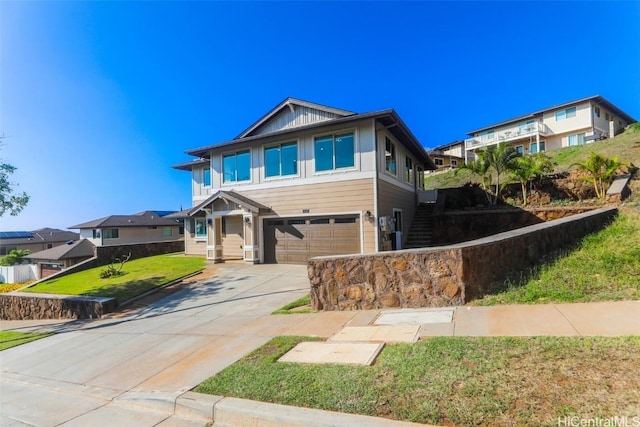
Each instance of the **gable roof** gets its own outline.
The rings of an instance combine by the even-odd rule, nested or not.
[[[30,254],[24,257],[29,259],[44,260],[60,260],[76,258],[86,258],[95,256],[94,251],[95,246],[87,239],[83,239],[72,242],[41,251]]]
[[[425,149],[398,115],[394,109],[387,109],[368,113],[358,114],[336,118],[329,121],[322,121],[272,132],[267,135],[253,135],[231,140],[186,151],[187,154],[198,157],[202,159],[206,159],[210,157],[210,150],[253,141],[258,140],[267,136],[285,136],[291,133],[327,125],[344,124],[359,120],[368,119],[372,119],[376,120],[381,124],[392,134],[407,147],[407,148],[417,159],[425,164],[425,168],[435,170],[436,166],[429,157]],[[187,170],[189,169],[183,169],[184,163],[172,167],[178,169]]]
[[[73,240],[77,240],[81,237],[79,234],[71,231],[51,228],[43,228],[31,231],[5,232],[0,233],[0,245],[15,244],[49,243],[62,242]]]
[[[467,133],[470,137],[476,133],[480,132],[501,126],[515,122],[521,121],[527,119],[531,119],[539,116],[546,112],[572,106],[573,105],[589,101],[594,101],[596,105],[601,105],[618,116],[631,123],[635,122],[636,120],[600,95],[596,95],[584,98],[583,98],[552,106],[547,108],[523,115],[519,116],[497,123],[477,129]]]
[[[198,205],[186,211],[181,211],[186,213],[186,216],[193,216],[203,210],[207,206],[219,199],[235,203],[253,212],[267,212],[271,211],[271,208],[233,190],[226,191],[224,190],[219,190]]]
[[[284,112],[295,113],[295,109],[300,109],[304,113],[313,113],[315,116],[303,121],[307,123],[323,121],[329,120],[335,118],[349,116],[356,113],[349,111],[327,106],[302,100],[289,97],[287,98],[271,110],[238,135],[235,139],[240,139],[249,136],[256,135],[262,129],[268,126],[270,123],[276,126],[271,128],[275,131],[287,127],[295,127],[297,123],[290,124],[294,117],[285,117],[285,122],[273,123],[276,118]],[[266,132],[260,132],[261,134],[270,133],[268,128]]]
[[[111,227],[129,227],[152,226],[175,226],[180,224],[175,218],[166,218],[176,211],[144,211],[131,215],[113,215],[97,219],[69,227],[72,229],[91,229]]]

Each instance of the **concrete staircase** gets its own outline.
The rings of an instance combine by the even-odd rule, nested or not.
[[[405,245],[406,249],[427,247],[431,246],[432,242],[433,226],[434,228],[433,214],[436,203],[425,203],[418,206],[416,213],[408,233],[407,240]]]

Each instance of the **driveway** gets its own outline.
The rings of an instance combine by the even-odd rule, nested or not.
[[[188,421],[171,416],[176,397],[182,394],[278,334],[315,333],[327,336],[348,321],[352,314],[338,314],[328,323],[316,326],[313,315],[299,315],[293,323],[290,316],[269,316],[273,310],[308,293],[306,266],[224,264],[214,266],[215,274],[210,278],[190,285],[177,292],[123,317],[88,321],[2,321],[0,329],[49,330],[59,333],[48,338],[0,352],[0,424],[4,426],[109,425],[155,426],[190,425]]]

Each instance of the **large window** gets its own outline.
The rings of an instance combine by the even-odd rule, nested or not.
[[[202,169],[202,182],[205,187],[207,187],[211,186],[211,171],[209,167],[207,167]]]
[[[115,228],[108,228],[103,230],[103,238],[106,239],[115,239],[119,237],[119,229]]]
[[[385,138],[385,171],[391,174],[396,175],[396,153],[395,146],[389,138]]]
[[[206,219],[204,218],[195,218],[194,223],[195,233],[195,237],[198,238],[207,238]]]
[[[532,154],[536,154],[538,151],[538,144],[534,142],[530,143],[530,153]]]
[[[340,135],[332,135],[315,138],[314,142],[315,168],[316,171],[324,171],[350,167],[355,166],[355,154],[354,135],[351,133]]]
[[[268,177],[292,175],[298,174],[297,161],[298,156],[297,151],[297,142],[290,142],[274,146],[265,148],[265,176]]]
[[[246,150],[223,156],[223,182],[231,182],[246,181],[250,180],[250,154],[249,150]]]
[[[173,236],[172,235],[172,226],[163,226],[162,231],[162,236],[167,237]]]
[[[417,181],[418,188],[424,190],[425,186],[424,178],[425,178],[423,169],[421,166],[417,166],[416,169],[417,179],[418,183]]]
[[[577,134],[571,135],[568,136],[568,146],[584,145],[585,143],[585,135],[586,134],[582,133],[581,134]]]
[[[567,118],[575,117],[576,115],[576,107],[572,107],[562,110],[556,111],[555,115],[556,121],[563,120]]]
[[[413,183],[414,176],[413,165],[412,157],[411,159],[409,156],[406,156],[405,163],[405,181],[411,184]]]

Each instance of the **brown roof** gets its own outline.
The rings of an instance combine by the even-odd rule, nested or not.
[[[115,227],[129,227],[152,226],[164,226],[179,225],[177,219],[166,217],[169,215],[175,213],[175,211],[145,211],[130,215],[113,215],[97,219],[69,227],[73,229],[91,229]]]
[[[43,260],[60,260],[78,258],[87,258],[95,256],[94,251],[95,246],[87,239],[83,239],[77,241],[71,242],[67,244],[58,246],[31,254],[24,257],[28,259]]]

